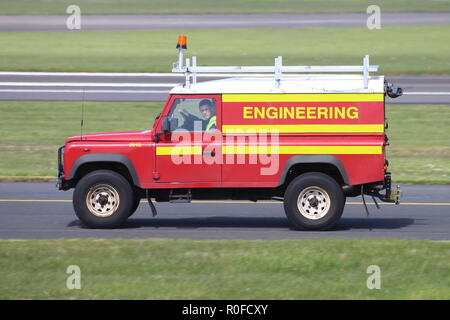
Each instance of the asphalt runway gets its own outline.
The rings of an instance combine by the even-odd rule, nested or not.
[[[135,214],[120,229],[108,230],[88,229],[82,226],[75,216],[71,203],[72,191],[58,191],[53,183],[0,183],[0,238],[5,239],[93,238],[180,238],[203,239],[296,239],[319,238],[384,238],[450,240],[450,186],[402,186],[404,194],[401,205],[380,204],[381,209],[377,210],[373,204],[369,204],[370,216],[367,218],[360,198],[348,198],[345,210],[340,222],[333,231],[315,232],[296,231],[291,229],[285,216],[281,202],[265,201],[256,203],[244,201],[195,201],[189,204],[155,203],[159,214],[152,218],[148,203],[142,203]]]
[[[364,13],[340,14],[245,14],[213,15],[81,15],[81,31],[103,31],[126,30],[170,30],[244,28],[291,28],[314,27],[351,27],[355,26],[366,27],[367,20],[370,15]],[[2,15],[0,19],[0,31],[74,31],[67,28],[66,23],[69,15],[51,16],[16,16]],[[381,12],[381,26],[422,25],[445,25],[450,23],[450,12],[414,13],[387,13]]]
[[[48,101],[103,101],[134,101],[138,102],[153,101],[166,101],[170,89],[174,86],[184,82],[184,76],[177,74],[166,73],[160,74],[122,74],[54,73],[0,72],[0,100],[25,100]],[[386,76],[387,80],[404,89],[404,95],[396,99],[386,98],[387,104],[450,104],[450,76],[440,75],[401,75],[399,76]],[[209,76],[198,75],[198,82],[221,79],[225,75]]]

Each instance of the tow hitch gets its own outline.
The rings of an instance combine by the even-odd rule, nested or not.
[[[400,198],[402,193],[401,189],[399,185],[397,185],[395,190],[392,190],[391,181],[391,173],[386,171],[383,185],[377,185],[370,188],[365,187],[362,193],[370,196],[379,198],[382,202],[395,203],[396,205],[400,204]],[[385,189],[385,193],[383,194],[379,191]]]
[[[396,205],[400,204],[400,199],[402,191],[399,185],[397,185],[395,190],[392,190],[391,181],[391,174],[390,172],[386,172],[385,177],[384,184],[386,191],[384,195],[380,194],[379,199],[385,202],[395,203]]]
[[[368,217],[369,213],[364,196],[367,195],[371,196],[377,208],[377,209],[381,209],[380,208],[375,198],[376,197],[384,202],[393,203],[396,205],[400,205],[400,198],[402,193],[401,189],[399,185],[397,185],[395,190],[392,190],[391,181],[391,173],[386,171],[385,176],[384,183],[370,188],[364,187],[364,185],[361,186],[361,194],[366,213]],[[384,194],[380,193],[380,189],[384,189],[386,190]]]
[[[396,204],[396,205],[400,204],[400,200],[401,194],[402,193],[401,189],[399,185],[397,185],[396,188],[396,190],[391,190],[390,195],[389,194],[390,201],[388,202],[392,202]]]

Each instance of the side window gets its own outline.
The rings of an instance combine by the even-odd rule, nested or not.
[[[178,119],[178,128],[190,131],[205,131],[216,130],[216,99],[200,98],[179,98],[174,100],[168,115],[170,120],[175,118]]]

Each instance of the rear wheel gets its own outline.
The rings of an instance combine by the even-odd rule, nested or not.
[[[91,228],[115,228],[121,225],[129,216],[133,206],[134,196],[130,183],[121,175],[113,171],[107,170],[99,170],[90,173],[83,177],[78,183],[73,194],[73,204],[76,215],[85,225]]]
[[[284,208],[288,219],[295,228],[301,230],[327,230],[333,227],[339,220],[343,212],[345,202],[345,198],[341,186],[331,177],[322,173],[317,172],[303,174],[294,179],[289,185],[285,191],[284,204]]]

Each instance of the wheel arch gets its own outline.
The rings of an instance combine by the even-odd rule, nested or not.
[[[126,155],[110,153],[99,153],[95,154],[83,155],[76,159],[69,172],[68,179],[74,186],[80,178],[89,173],[96,170],[106,169],[111,170],[123,175],[131,184],[140,187],[140,184],[138,176],[132,161]]]
[[[332,155],[299,155],[291,157],[287,160],[281,173],[279,179],[279,186],[287,184],[300,174],[308,172],[320,172],[325,173],[331,176],[341,184],[351,184],[344,166],[338,158]]]

